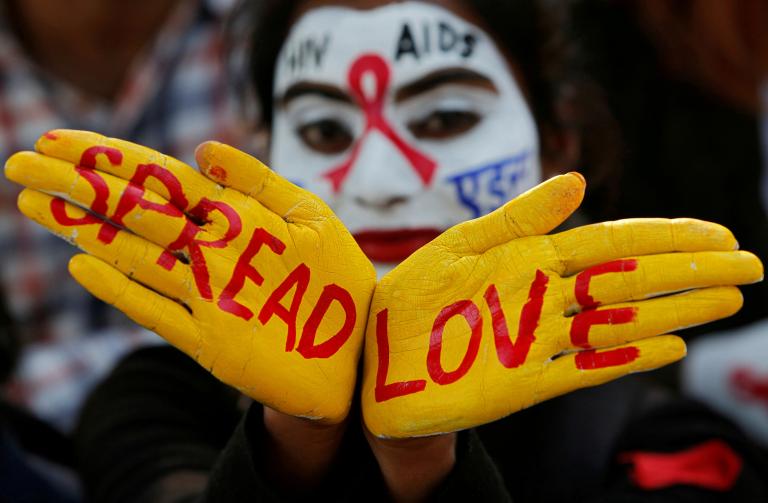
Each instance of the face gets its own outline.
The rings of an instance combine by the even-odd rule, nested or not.
[[[275,105],[270,164],[285,177],[322,197],[351,231],[366,254],[376,263],[397,263],[452,225],[490,212],[540,182],[539,143],[534,120],[509,65],[487,33],[444,8],[421,2],[401,2],[364,10],[333,6],[310,9],[295,23],[276,62]]]

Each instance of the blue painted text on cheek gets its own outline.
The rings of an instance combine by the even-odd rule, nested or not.
[[[533,157],[530,151],[524,151],[515,155],[488,164],[473,168],[447,179],[448,183],[454,185],[459,202],[472,213],[472,218],[476,218],[491,212],[519,194],[518,185],[531,168]]]

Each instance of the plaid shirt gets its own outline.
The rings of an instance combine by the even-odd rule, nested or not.
[[[249,150],[255,116],[248,125],[233,84],[245,81],[244,46],[232,52],[226,43],[225,17],[233,10],[234,0],[182,1],[146,52],[136,61],[117,99],[112,104],[84,96],[68,85],[47,75],[27,58],[9,29],[0,22],[0,158],[5,159],[15,151],[31,149],[37,137],[51,128],[70,128],[90,130],[143,144],[192,164],[195,145],[205,140],[214,139]],[[3,179],[0,183],[0,280],[3,294],[27,347],[6,395],[63,428],[68,427],[88,386],[128,349],[158,337],[142,331],[120,313],[91,296],[67,274],[67,262],[76,250],[19,214],[14,201],[21,188]]]

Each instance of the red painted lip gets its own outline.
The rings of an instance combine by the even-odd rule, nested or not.
[[[353,235],[355,239],[368,258],[374,262],[393,263],[401,262],[418,249],[438,236],[442,231],[435,229],[401,229],[389,231],[362,231]]]

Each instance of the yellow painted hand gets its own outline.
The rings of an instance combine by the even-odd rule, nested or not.
[[[660,367],[685,356],[685,344],[679,337],[661,334],[728,316],[740,309],[742,297],[735,285],[759,281],[763,276],[762,264],[754,255],[739,251],[731,233],[720,225],[694,220],[637,219],[591,225],[552,235],[545,235],[568,217],[582,201],[585,181],[578,174],[569,174],[550,179],[487,216],[455,226],[407,259],[379,282],[372,301],[366,338],[362,404],[366,426],[377,436],[406,437],[453,431],[489,422],[558,395],[615,379],[626,374]]]
[[[36,152],[14,154],[6,164],[6,177],[28,187],[18,198],[23,213],[90,254],[75,256],[70,263],[71,275],[94,295],[115,306],[192,357],[221,380],[265,404],[288,414],[338,422],[346,416],[351,400],[371,295],[376,281],[373,267],[332,211],[315,196],[285,181],[257,160],[226,145],[211,142],[199,146],[197,158],[204,176],[189,166],[144,147],[86,132],[61,130],[47,133],[36,143]]]

